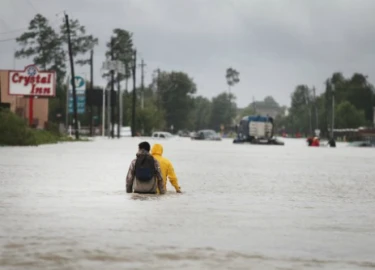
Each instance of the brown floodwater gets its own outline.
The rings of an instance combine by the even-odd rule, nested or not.
[[[115,140],[97,138],[94,142],[82,142],[34,147],[0,147],[0,269],[107,269],[348,269],[375,269],[375,149],[353,148],[340,144],[335,148],[307,148],[304,140],[286,139],[286,146],[265,146],[233,145],[230,139],[217,142],[192,141],[184,138],[177,138],[162,142],[166,155],[173,163],[184,193],[177,195],[169,184],[167,195],[160,196],[125,194],[125,178],[130,162],[134,158],[140,138]]]

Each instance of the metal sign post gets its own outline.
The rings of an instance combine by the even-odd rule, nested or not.
[[[125,64],[120,61],[114,60],[106,60],[102,65],[102,69],[108,71],[112,71],[116,72],[120,74],[126,74]],[[107,105],[109,110],[109,108],[112,105],[110,101],[114,95],[110,92]],[[122,116],[122,104],[123,106],[122,100],[118,102],[119,104],[119,111],[121,116]],[[121,131],[122,122],[122,118],[123,117],[119,117],[120,120],[118,124]],[[122,99],[121,91],[122,90],[118,89],[118,98]],[[108,118],[108,123],[109,127],[111,126],[111,122],[109,121],[114,121],[114,119],[109,120],[109,116]],[[109,130],[109,136],[111,135],[110,132],[110,127]]]

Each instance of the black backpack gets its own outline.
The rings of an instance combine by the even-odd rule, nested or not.
[[[135,175],[138,180],[142,182],[147,182],[153,179],[154,176],[156,175],[155,164],[154,158],[150,155],[142,155],[138,157],[137,157],[135,165]]]

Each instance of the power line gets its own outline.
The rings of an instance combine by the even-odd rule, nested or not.
[[[0,32],[0,35],[14,33],[26,30],[29,28],[18,28],[20,29],[16,29],[8,31]]]
[[[20,28],[12,30],[1,32],[0,31],[0,35],[4,35],[18,32],[22,31],[29,30],[29,27],[23,27],[25,28]],[[58,18],[53,20],[47,18],[48,21],[50,21],[50,25],[53,26],[55,26],[58,21],[62,21],[62,18]],[[58,17],[62,12],[60,12],[55,15],[56,16]]]
[[[0,40],[0,42],[6,42],[15,40],[18,38],[7,38],[9,39],[4,39]]]
[[[37,9],[35,7],[31,1],[32,0],[26,0],[32,8],[33,10],[34,8],[34,11],[38,14],[39,13]]]
[[[6,42],[10,41],[15,40],[19,37],[14,37],[12,38],[0,39],[0,42]],[[56,23],[61,19],[59,18],[55,20],[50,23],[50,26],[56,26]],[[7,33],[13,32],[25,30],[28,30],[28,28],[25,28],[21,29],[10,31]],[[5,33],[3,32],[4,33],[0,33],[1,34]]]

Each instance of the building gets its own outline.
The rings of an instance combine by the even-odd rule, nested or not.
[[[280,108],[264,107],[266,106],[260,107],[256,107],[256,114],[262,115],[265,116],[269,116],[273,118],[276,118],[276,116],[280,115]]]
[[[26,120],[32,115],[32,126],[39,128],[44,128],[46,123],[48,122],[49,106],[49,100],[47,97],[55,96],[55,77],[54,73],[43,72],[39,72],[35,66],[31,65],[31,66],[26,67],[24,71],[4,70],[0,70],[0,102],[2,103],[9,104],[11,111]],[[10,82],[12,73],[16,79],[18,75],[19,80]],[[45,81],[47,74],[52,74],[49,82]],[[38,91],[43,89],[45,92]],[[32,97],[33,101],[29,101]]]

